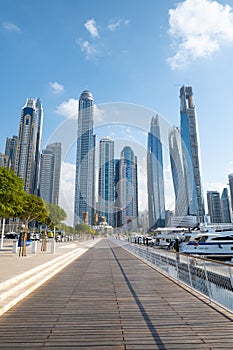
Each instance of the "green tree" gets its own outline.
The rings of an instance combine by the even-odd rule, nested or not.
[[[24,201],[24,195],[25,193],[23,189],[23,180],[17,177],[12,170],[6,168],[0,167],[0,217],[4,218],[17,217],[18,213],[22,212]]]
[[[96,234],[96,231],[89,226],[85,224],[77,224],[75,227],[75,231],[79,234]]]
[[[24,201],[21,213],[19,213],[19,217],[24,223],[27,228],[28,224],[32,221],[45,222],[48,218],[48,212],[45,205],[43,200],[39,197],[32,194],[28,194],[24,193]]]
[[[59,225],[63,221],[66,219],[67,215],[63,208],[60,207],[54,204],[49,203],[45,203],[45,206],[48,213],[48,225],[52,225],[55,226]]]

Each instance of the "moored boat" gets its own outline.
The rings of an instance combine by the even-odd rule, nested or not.
[[[210,256],[233,256],[233,229],[224,230],[218,229],[211,227],[206,227],[200,230],[189,232],[184,235],[184,240],[180,244],[180,250],[182,253],[203,255]]]

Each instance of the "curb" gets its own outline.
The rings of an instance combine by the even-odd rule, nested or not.
[[[70,252],[65,254],[61,256],[30,270],[0,284],[0,316],[1,316],[20,301],[39,287],[71,263],[76,259],[86,252],[89,248],[78,248]],[[4,290],[9,287],[11,289]],[[22,282],[18,284],[19,280]]]

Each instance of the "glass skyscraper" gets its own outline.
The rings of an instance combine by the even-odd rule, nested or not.
[[[39,99],[35,99],[29,98],[26,103],[22,110],[21,115],[19,127],[19,133],[15,159],[14,171],[17,176],[23,179],[24,183],[24,189],[27,193],[32,194],[38,195],[39,187],[39,180],[40,158],[40,150],[42,133],[43,117],[43,111],[41,103]]]
[[[16,155],[16,153],[18,142],[18,136],[14,135],[12,138],[8,138],[6,139],[5,154],[6,155],[9,157],[10,161],[10,168],[14,171]]]
[[[180,133],[178,128],[173,128],[169,134],[169,149],[171,166],[173,182],[174,189],[175,195],[175,217],[182,217],[187,216],[189,203],[188,198],[189,198],[188,194],[189,191],[186,190],[185,177],[185,172],[182,153],[182,141]]]
[[[46,149],[42,151],[41,159],[40,180],[40,195],[43,199],[49,203],[52,203],[58,206],[59,200],[60,175],[61,171],[61,143],[56,142],[46,146]]]
[[[110,226],[114,226],[114,214],[115,210],[114,205],[114,198],[115,200],[114,191],[115,191],[114,186],[114,143],[109,137],[105,137],[100,140],[99,149],[99,173],[98,196],[98,207],[99,215],[105,217],[107,222]]]
[[[231,206],[231,210],[233,210],[233,174],[229,174],[228,176],[229,184],[230,192]]]
[[[82,92],[79,100],[78,123],[77,148],[76,161],[76,169],[75,192],[74,215],[74,225],[84,222],[84,216],[89,225],[91,225],[93,221],[93,216],[95,209],[95,136],[93,133],[94,105],[94,101],[92,93],[90,91],[86,90]]]
[[[222,212],[223,222],[226,223],[231,223],[230,203],[229,201],[228,190],[227,188],[224,188],[222,192],[221,199],[221,204]]]
[[[157,115],[152,118],[151,123],[150,131],[148,134],[148,140],[147,163],[147,179],[148,199],[149,221],[149,228],[165,227],[165,204],[164,187],[163,166],[163,162],[162,145],[160,135],[159,115]]]
[[[180,106],[181,128],[182,147],[182,151],[185,174],[186,190],[188,195],[189,201],[188,210],[187,215],[192,215],[197,217],[198,222],[204,222],[204,203],[202,194],[201,181],[200,171],[199,156],[198,144],[197,125],[195,108],[194,104],[193,97],[192,87],[188,87],[182,86],[180,90]]]
[[[117,185],[116,183],[118,195],[117,202],[120,206],[116,208],[116,214],[120,220],[120,225],[118,222],[116,226],[126,226],[130,229],[137,227],[138,221],[138,188],[137,165],[137,158],[134,154],[133,150],[128,145],[122,149],[119,165],[119,182]],[[120,209],[120,215],[118,214]]]
[[[210,217],[211,223],[221,223],[223,222],[221,206],[220,196],[219,192],[215,191],[207,191],[207,197],[208,209],[208,213]]]

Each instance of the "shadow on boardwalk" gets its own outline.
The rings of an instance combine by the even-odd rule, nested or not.
[[[136,349],[233,349],[232,333],[233,329],[232,321],[151,268],[120,247],[116,247],[105,238],[96,245],[23,301],[0,318],[0,349],[41,349],[45,348],[62,349],[83,349],[98,350],[107,349],[111,350]]]

